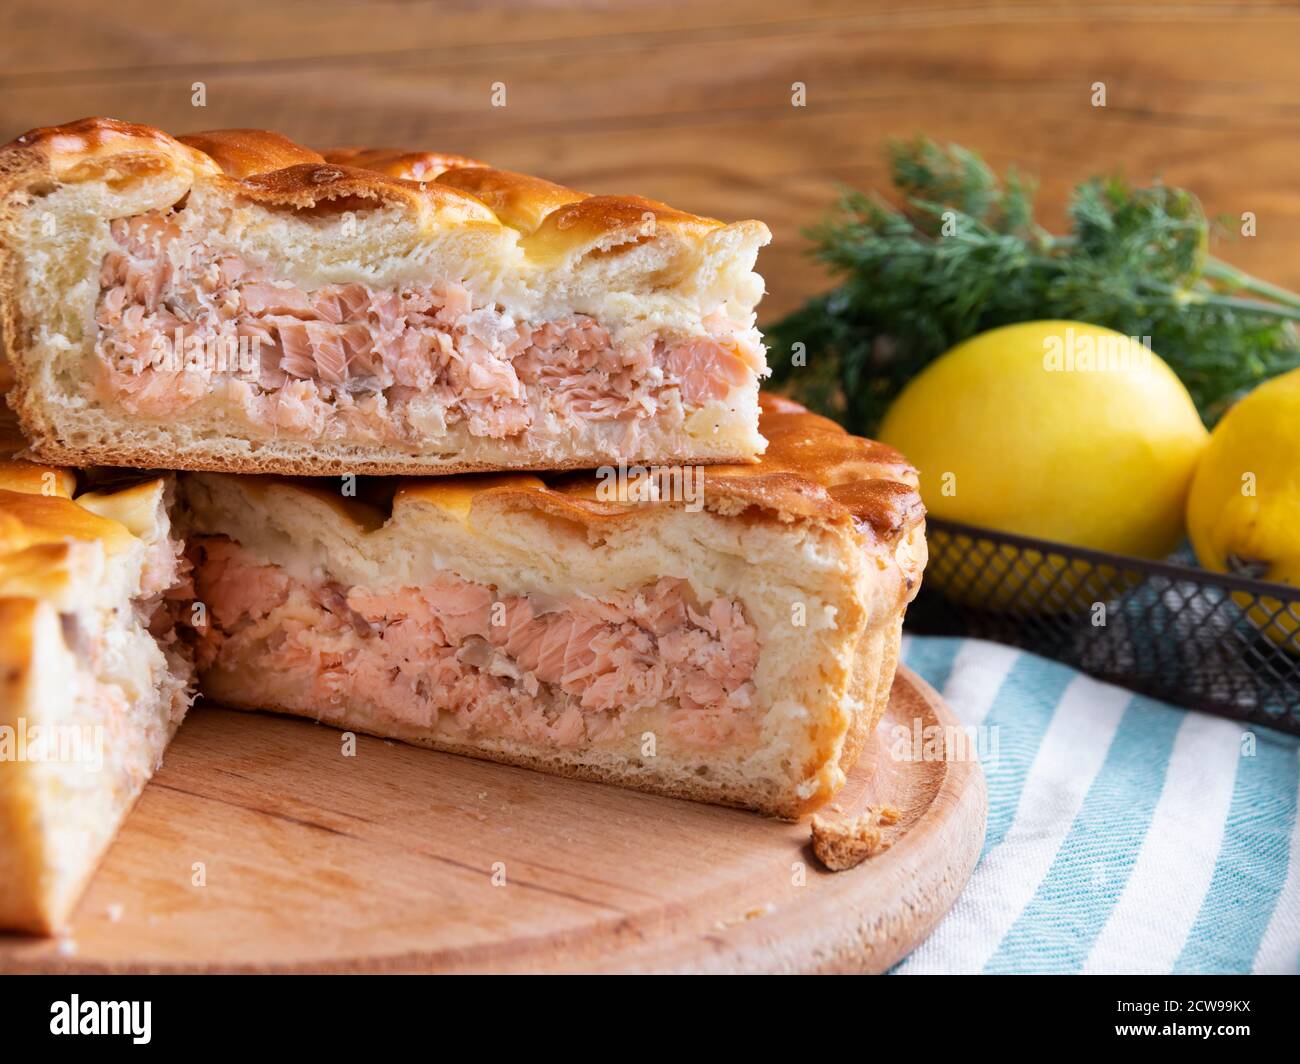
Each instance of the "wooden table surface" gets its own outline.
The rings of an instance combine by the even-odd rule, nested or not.
[[[1045,218],[1056,225],[1069,186],[1091,173],[1119,168],[1139,181],[1157,177],[1193,188],[1212,214],[1256,213],[1258,234],[1221,249],[1229,260],[1287,286],[1300,284],[1300,6],[1268,3],[981,3],[970,0],[750,0],[673,4],[655,0],[510,0],[504,3],[329,0],[168,0],[6,0],[0,11],[0,137],[94,113],[152,123],[175,132],[248,125],[275,128],[311,145],[382,144],[454,150],[595,192],[633,191],[719,218],[756,217],[769,222],[776,240],[759,261],[768,282],[767,318],[827,285],[825,276],[804,258],[800,228],[816,219],[841,183],[878,188],[884,179],[880,150],[888,138],[921,132],[976,148],[998,167],[1013,163],[1040,176]],[[1107,107],[1090,103],[1095,82],[1106,84]],[[795,82],[806,85],[806,107],[790,104]],[[497,83],[506,87],[506,107],[491,105]],[[192,105],[197,82],[206,88],[205,107]]]

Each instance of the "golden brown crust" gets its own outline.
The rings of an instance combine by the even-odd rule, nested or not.
[[[237,193],[258,204],[306,209],[331,204],[349,205],[358,200],[402,204],[422,213],[436,226],[475,224],[501,225],[490,210],[475,198],[435,182],[418,183],[380,173],[327,163],[302,163],[287,167],[252,174],[244,178],[228,178]]]
[[[327,161],[321,154],[299,145],[281,134],[261,130],[233,129],[206,132],[179,136],[179,141],[207,155],[230,177],[241,178],[301,164],[323,164]]]
[[[0,174],[38,174],[42,171],[56,180],[73,182],[99,176],[108,171],[126,174],[133,172],[144,173],[163,169],[214,174],[220,172],[218,164],[202,152],[186,145],[155,128],[106,118],[88,117],[56,127],[38,127],[19,136],[0,151]]]
[[[870,543],[892,546],[922,525],[924,515],[916,472],[897,451],[887,445],[848,434],[842,427],[783,397],[760,395],[760,432],[770,440],[766,453],[754,463],[706,466],[703,471],[703,499],[707,509],[734,514],[752,507],[786,520],[806,520],[855,532]],[[542,479],[524,475],[495,477],[490,482],[451,478],[404,481],[398,491],[395,506],[409,499],[442,505],[472,489],[478,502],[535,507],[590,526],[619,521],[637,512],[638,504],[602,500],[598,495],[598,480],[587,473]]]
[[[476,197],[493,209],[503,222],[525,233],[533,233],[546,217],[561,208],[590,198],[587,194],[575,191],[539,178],[480,166],[451,169],[440,174],[439,181]]]
[[[0,459],[0,597],[37,599],[64,594],[73,579],[80,545],[98,541],[107,555],[130,548],[136,538],[121,522],[92,512],[70,497],[75,481],[69,471],[18,460]],[[0,641],[13,635],[0,629]]]
[[[409,151],[404,149],[366,148],[337,148],[324,151],[324,157],[326,161],[379,172],[395,177],[418,181],[430,181],[440,176],[447,170],[464,167],[487,167],[486,163],[460,155],[432,152]]]
[[[22,174],[19,186],[46,178],[70,182],[99,176],[107,169],[166,170],[187,175],[224,175],[225,180],[257,202],[303,209],[351,197],[407,204],[434,215],[438,223],[506,225],[537,236],[536,246],[544,252],[559,244],[570,247],[605,238],[624,237],[646,224],[646,218],[686,235],[724,228],[721,222],[691,215],[637,196],[590,196],[529,176],[494,170],[463,156],[395,149],[343,148],[319,153],[274,132],[250,129],[208,131],[175,137],[153,127],[93,116],[57,127],[41,127],[25,133],[0,150],[0,174]],[[759,222],[742,222],[737,225],[763,228]]]

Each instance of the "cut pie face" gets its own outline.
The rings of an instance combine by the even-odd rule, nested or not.
[[[763,284],[752,268],[769,231],[757,221],[722,224],[633,196],[594,196],[450,155],[349,150],[319,154],[266,131],[222,131],[175,139],[158,130],[102,118],[26,133],[0,154],[0,300],[17,387],[10,397],[37,454],[52,461],[238,472],[407,473],[595,467],[610,462],[746,462],[762,452],[756,395],[767,365],[754,314]]]
[[[885,706],[895,667],[904,608],[916,592],[925,559],[922,512],[913,472],[897,454],[788,403],[767,400],[762,429],[773,442],[762,463],[704,469],[698,496],[641,503],[605,498],[592,476],[459,478],[405,481],[390,500],[343,497],[337,484],[200,474],[183,478],[183,506],[197,598],[205,614],[196,654],[205,694],[224,705],[298,713],[344,727],[441,749],[678,796],[739,805],[793,818],[834,794]]]
[[[112,491],[74,493],[75,479],[65,470],[0,459],[0,927],[48,933],[63,926],[84,885],[150,776],[190,703],[193,672],[188,648],[177,638],[176,623],[192,596],[180,543],[171,535],[167,509],[171,479],[152,479]]]

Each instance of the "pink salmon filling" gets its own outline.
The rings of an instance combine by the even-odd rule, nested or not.
[[[422,441],[461,423],[472,436],[526,442],[542,414],[555,414],[568,426],[622,421],[624,448],[632,450],[640,423],[661,416],[665,394],[675,389],[687,410],[724,397],[766,370],[758,334],[715,312],[704,319],[704,335],[657,336],[616,344],[608,330],[586,315],[537,323],[518,321],[497,306],[475,304],[468,290],[456,283],[411,285],[388,291],[353,282],[303,290],[185,233],[166,213],[153,212],[112,222],[113,249],[102,260],[97,310],[98,397],[142,417],[173,418],[212,393],[268,435],[318,439],[347,438],[417,449]],[[247,374],[176,371],[187,350],[236,352],[241,344],[258,356]],[[165,370],[158,354],[175,353]]]
[[[670,737],[698,748],[756,741],[759,729],[753,676],[759,653],[758,635],[737,603],[721,597],[699,604],[684,580],[669,578],[608,600],[584,596],[552,601],[535,595],[497,597],[494,588],[443,570],[430,583],[380,592],[330,583],[310,584],[291,578],[280,566],[260,564],[246,549],[222,536],[191,540],[198,597],[209,609],[197,652],[200,671],[225,668],[276,675],[298,692],[298,703],[284,708],[321,712],[345,697],[386,719],[444,736],[506,739],[568,748],[622,738],[626,713],[668,704],[666,727]]]

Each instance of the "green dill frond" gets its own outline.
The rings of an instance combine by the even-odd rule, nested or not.
[[[1250,277],[1207,254],[1211,227],[1195,195],[1163,184],[1135,188],[1120,177],[1097,177],[1079,184],[1070,200],[1068,234],[1052,235],[1034,221],[1034,183],[1011,171],[1001,179],[973,151],[919,139],[891,144],[888,155],[898,207],[857,191],[846,191],[825,220],[808,231],[816,255],[840,281],[838,287],[766,329],[776,388],[868,435],[906,383],[949,347],[986,329],[1030,319],[1075,319],[1150,338],[1153,347],[1182,378],[1206,421],[1212,423],[1233,397],[1263,380],[1300,365],[1300,348],[1293,323],[1300,318],[1300,296]],[[792,366],[789,351],[801,342],[808,363]]]

